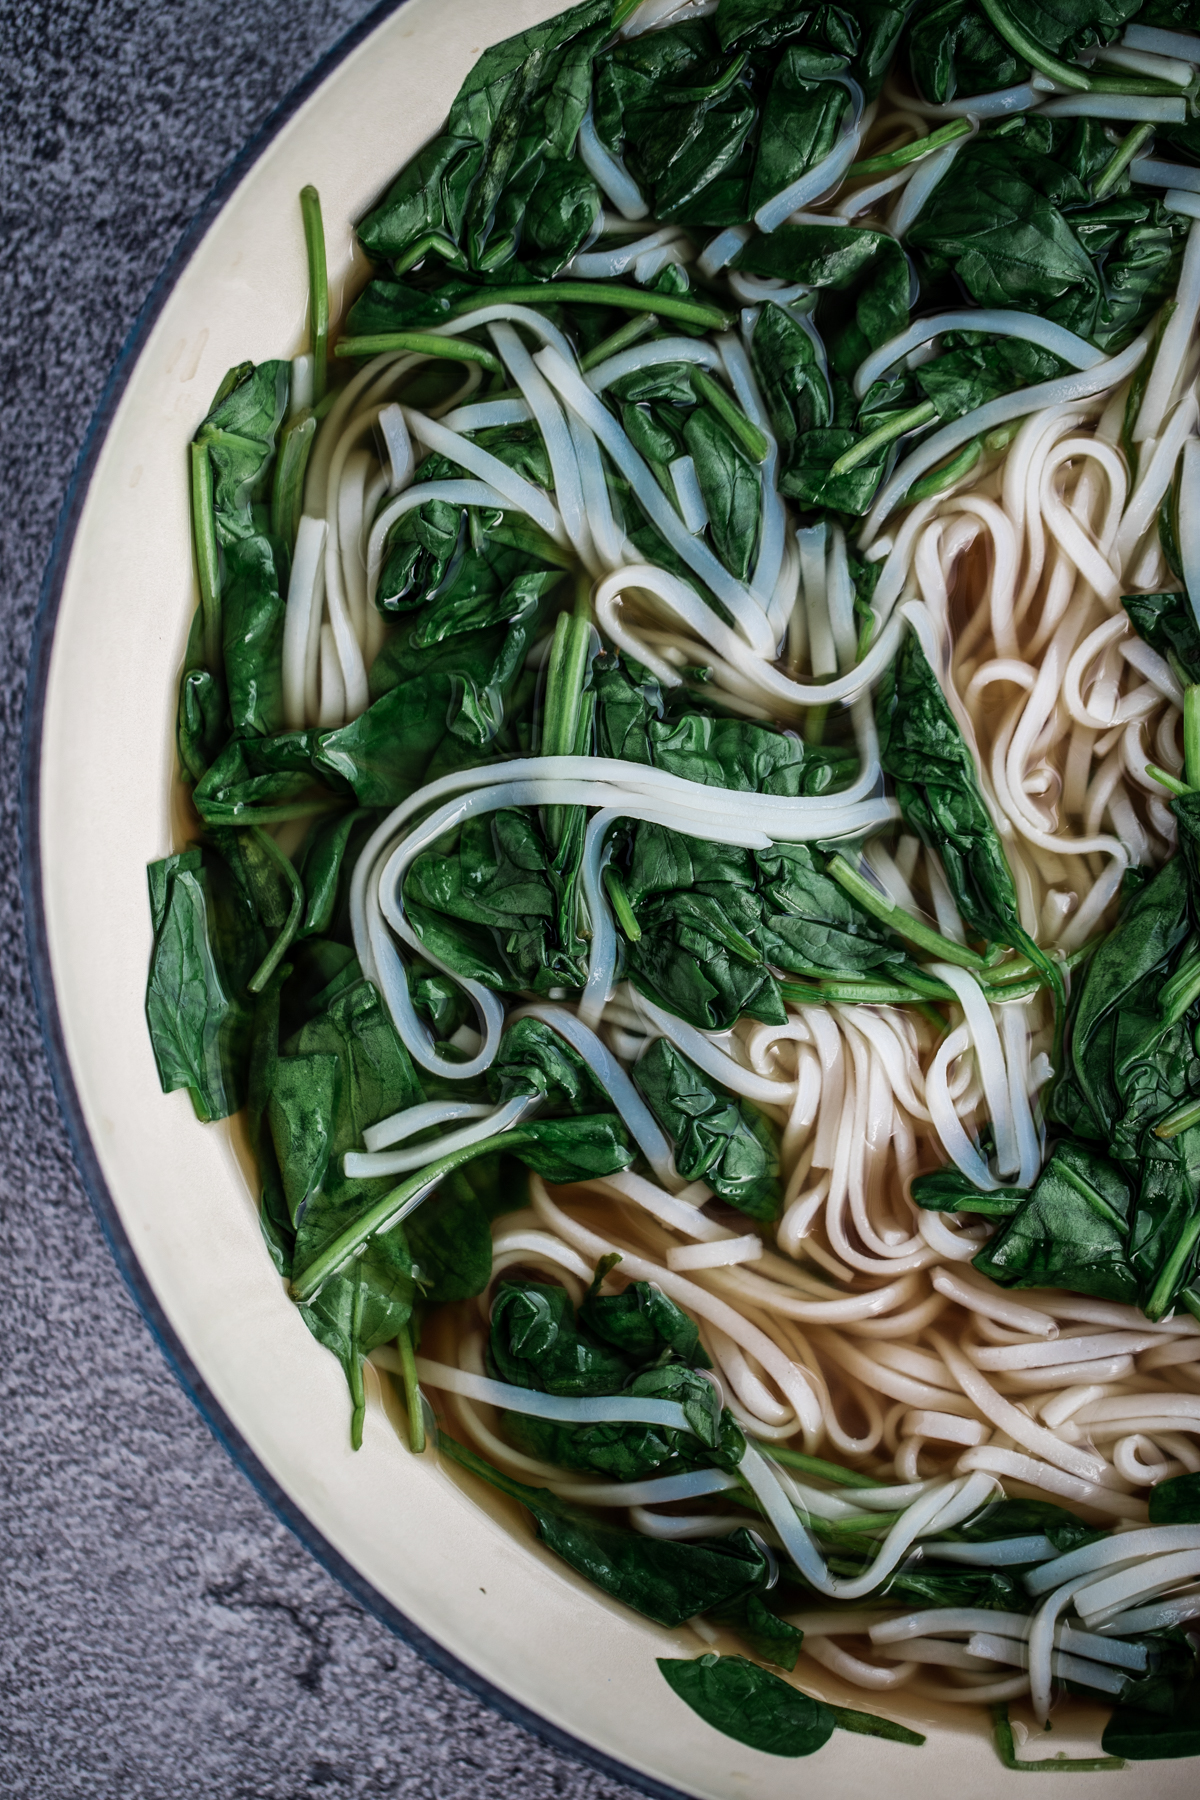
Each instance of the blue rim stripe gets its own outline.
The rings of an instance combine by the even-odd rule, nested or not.
[[[94,413],[64,497],[35,615],[24,710],[19,809],[22,896],[32,986],[54,1087],[81,1179],[118,1269],[172,1369],[210,1430],[280,1519],[365,1610],[373,1614],[439,1672],[550,1747],[659,1800],[689,1800],[683,1791],[634,1769],[542,1717],[460,1660],[398,1609],[342,1556],[267,1470],[220,1405],[174,1331],[132,1247],[102,1173],[82,1111],[65,1044],[52,976],[42,886],[40,831],[40,769],[43,723],[52,647],[63,586],[74,539],[100,450],[150,331],[210,225],[280,129],[356,47],[405,2],[382,0],[334,45],[276,107],[210,190],[154,283],[129,332]]]

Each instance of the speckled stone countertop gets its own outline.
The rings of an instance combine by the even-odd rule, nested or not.
[[[357,1606],[277,1520],[193,1410],[119,1278],[75,1171],[46,1065],[29,981],[19,886],[18,787],[26,666],[38,594],[64,492],[110,368],[159,271],[212,182],[299,78],[369,10],[363,0],[259,1],[252,9],[229,0],[6,0],[0,11],[0,149],[3,516],[0,522],[0,1377],[0,1792],[25,1800],[307,1800],[311,1796],[517,1796],[527,1800],[621,1800],[632,1791],[565,1758],[461,1692]]]

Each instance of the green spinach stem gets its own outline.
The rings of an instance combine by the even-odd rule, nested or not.
[[[905,505],[938,495],[950,487],[973,468],[983,454],[983,439],[976,438],[971,440],[952,458],[912,484],[905,496]]]
[[[1039,42],[1025,31],[998,0],[980,0],[981,6],[997,32],[1012,49],[1040,73],[1069,89],[1081,92],[1089,91],[1094,84],[1082,69],[1062,62],[1047,52]]]
[[[507,1150],[524,1142],[527,1135],[518,1128],[476,1142],[433,1161],[391,1190],[341,1233],[304,1269],[293,1276],[290,1290],[297,1303],[312,1301],[327,1280],[364,1248],[370,1240],[399,1222],[454,1169],[479,1156]]]
[[[474,362],[493,374],[503,374],[503,365],[492,351],[467,339],[443,337],[432,333],[417,331],[401,331],[343,338],[335,345],[335,357],[368,357],[391,352],[412,352],[462,362]]]
[[[1164,1141],[1168,1141],[1200,1122],[1200,1100],[1188,1102],[1167,1115],[1155,1128],[1155,1136]]]
[[[291,904],[287,920],[277,935],[267,955],[248,984],[250,992],[257,994],[265,987],[295,936],[300,924],[306,901],[304,884],[291,859],[286,856],[274,838],[262,829],[254,828],[256,840],[285,877],[291,892]]]
[[[313,360],[313,403],[319,403],[326,394],[329,323],[329,300],[326,249],[320,198],[316,188],[308,184],[301,192],[300,198],[309,272],[309,314],[311,345]]]
[[[1184,1015],[1200,993],[1200,955],[1193,954],[1184,961],[1174,974],[1163,986],[1159,995],[1159,1005],[1164,1031],[1176,1024]]]
[[[920,1747],[927,1741],[925,1736],[893,1721],[857,1709],[835,1706],[830,1706],[838,1727],[847,1731]]]
[[[414,1351],[410,1327],[406,1323],[397,1333],[396,1344],[401,1363],[401,1370],[409,1422],[409,1441],[411,1453],[419,1455],[424,1452],[426,1445],[423,1402],[416,1371]]]
[[[211,673],[219,673],[221,650],[221,622],[220,567],[215,529],[212,467],[206,442],[193,442],[191,446],[191,491],[194,539],[201,598],[206,662]]]
[[[1156,765],[1147,763],[1147,772],[1161,785],[1174,795],[1181,796],[1189,794],[1192,790],[1187,783]]]
[[[728,330],[734,322],[733,316],[725,311],[690,298],[626,286],[618,282],[596,281],[556,281],[529,283],[506,287],[488,287],[455,304],[452,312],[459,317],[484,305],[513,303],[536,306],[553,306],[561,303],[599,305],[622,308],[628,311],[652,313],[720,331]]]
[[[877,450],[884,448],[898,438],[931,422],[937,415],[937,409],[932,401],[926,401],[917,406],[892,416],[843,454],[832,466],[830,473],[831,478],[847,473],[871,458]]]
[[[769,1457],[788,1467],[846,1487],[861,1489],[879,1487],[881,1482],[858,1471],[851,1470],[781,1445],[773,1444],[765,1448]]]
[[[851,165],[847,172],[847,179],[888,174],[926,156],[935,150],[968,134],[972,129],[968,119],[957,119],[896,150],[864,159]]]
[[[691,372],[692,383],[699,395],[709,403],[731,430],[754,461],[762,463],[769,454],[770,444],[764,433],[748,419],[731,395],[704,370],[694,367]]]
[[[1093,200],[1100,201],[1109,195],[1130,163],[1140,150],[1154,136],[1154,125],[1146,123],[1138,126],[1127,134],[1118,146],[1098,177],[1093,189]]]
[[[605,866],[602,878],[611,902],[616,920],[627,940],[636,943],[642,938],[641,929],[627,894],[619,871],[610,864]]]
[[[591,642],[591,622],[587,583],[577,584],[575,611],[559,614],[548,661],[543,713],[542,754],[546,756],[569,756],[583,751],[579,742],[584,715],[584,687]],[[570,809],[555,805],[546,808],[547,831],[556,850],[561,846]]]
[[[1200,685],[1191,685],[1184,690],[1184,776],[1189,788],[1200,787]]]
[[[828,865],[828,872],[866,910],[902,937],[944,961],[973,970],[982,970],[985,966],[984,958],[965,946],[947,938],[909,913],[863,879],[840,854],[835,854]]]
[[[271,507],[271,526],[273,534],[286,545],[289,555],[293,549],[303,508],[303,493],[305,473],[317,426],[316,418],[310,411],[288,424],[283,433],[276,460]]]
[[[654,313],[634,317],[580,358],[580,370],[585,373],[598,366],[610,357],[631,346],[657,329],[659,322]]]
[[[1144,1309],[1147,1317],[1152,1320],[1159,1320],[1171,1309],[1177,1286],[1200,1236],[1200,1213],[1197,1213],[1184,1227],[1165,1264]]]

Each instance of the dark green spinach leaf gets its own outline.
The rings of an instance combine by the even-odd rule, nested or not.
[[[771,1126],[750,1102],[728,1093],[695,1066],[665,1038],[658,1038],[650,1045],[634,1068],[634,1080],[657,1118],[674,1142],[676,1168],[686,1181],[705,1180],[717,1195],[752,1218],[769,1221],[777,1215],[781,1193],[777,1144]]]

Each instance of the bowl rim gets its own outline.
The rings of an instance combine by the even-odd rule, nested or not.
[[[573,1760],[660,1800],[689,1800],[684,1792],[610,1755],[543,1717],[454,1655],[387,1598],[338,1551],[267,1469],[218,1401],[175,1330],[137,1256],[106,1182],[79,1097],[59,1012],[51,961],[43,884],[40,819],[42,742],[53,645],[64,584],[77,530],[96,466],[118,407],[157,319],[212,223],[282,128],[343,61],[408,0],[382,0],[340,36],[275,106],[223,170],[199,204],[160,269],[130,327],[88,425],[59,511],[33,620],[23,711],[18,789],[19,876],[27,954],[35,1006],[52,1082],[80,1180],[117,1268],[173,1374],[218,1442],[276,1515],[354,1600],[438,1671],[494,1711]]]

